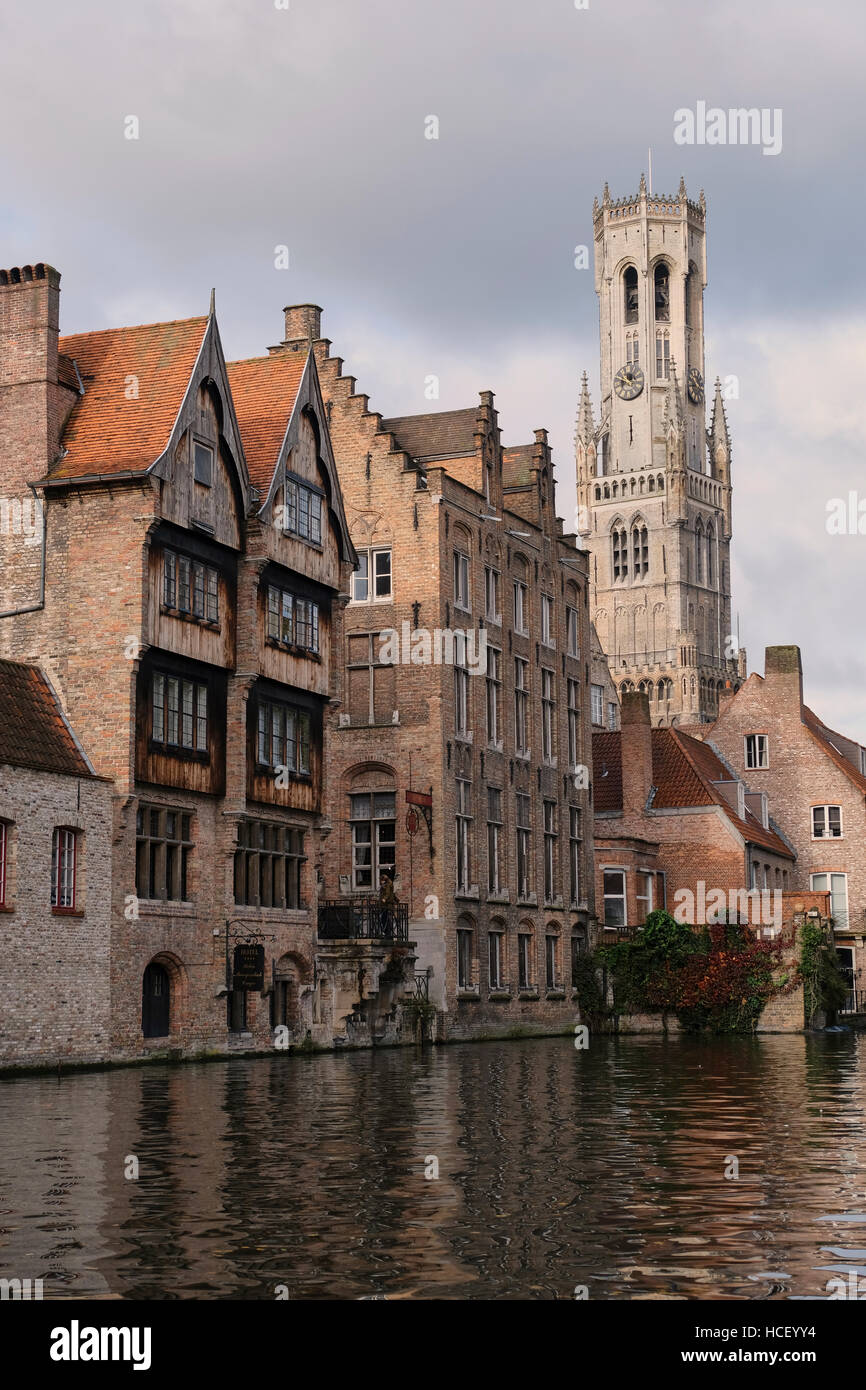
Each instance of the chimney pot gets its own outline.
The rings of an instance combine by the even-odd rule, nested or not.
[[[320,306],[313,304],[302,304],[284,307],[285,323],[285,342],[290,343],[299,341],[308,342],[312,336],[313,341],[319,341],[321,336],[320,330],[322,310]]]

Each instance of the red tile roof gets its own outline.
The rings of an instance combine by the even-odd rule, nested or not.
[[[146,470],[161,454],[167,445],[209,322],[205,316],[186,320],[98,331],[59,338],[59,349],[66,359],[76,362],[86,393],[76,402],[64,431],[63,444],[67,452],[49,474],[55,479]],[[138,398],[127,399],[128,377],[138,377]],[[64,367],[64,381],[70,373]]]
[[[713,783],[731,780],[731,774],[711,748],[673,728],[655,728],[651,730],[653,784],[657,788],[650,809],[671,809],[718,805],[745,839],[792,859],[795,855],[775,832],[764,827],[747,807],[745,817],[740,818]],[[622,790],[621,731],[593,732],[593,789],[595,809],[600,812],[622,810],[623,798]]]
[[[35,666],[0,659],[0,763],[37,770],[81,776],[93,776],[92,772],[78,747],[52,690],[42,672]]]
[[[293,410],[309,353],[285,352],[265,357],[242,360],[226,364],[251,482],[260,491],[263,501],[269,491],[288,423]]]

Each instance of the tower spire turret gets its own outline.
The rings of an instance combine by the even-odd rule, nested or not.
[[[589,394],[587,375],[585,370],[582,374],[576,425],[576,439],[586,445],[593,442],[595,434],[595,428],[590,393]]]

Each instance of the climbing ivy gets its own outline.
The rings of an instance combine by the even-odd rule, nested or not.
[[[849,985],[841,972],[835,947],[820,923],[810,921],[805,924],[801,938],[800,971],[804,985],[805,1012],[807,1024],[811,1027],[819,1010],[832,1013],[841,1008],[845,1001]]]

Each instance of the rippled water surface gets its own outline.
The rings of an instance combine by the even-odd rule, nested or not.
[[[0,1276],[44,1279],[44,1297],[272,1298],[283,1284],[291,1298],[571,1298],[582,1284],[592,1299],[826,1297],[827,1281],[856,1271],[866,1278],[866,1034],[750,1039],[598,1039],[583,1053],[566,1038],[134,1069],[0,1081]],[[132,1155],[138,1160],[138,1180],[125,1178]]]

